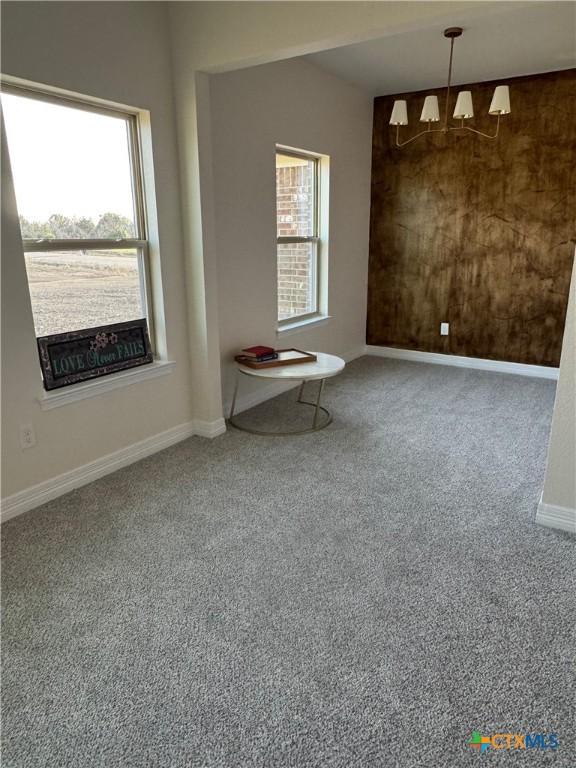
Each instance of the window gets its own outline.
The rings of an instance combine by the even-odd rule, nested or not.
[[[319,183],[320,159],[316,156],[279,149],[276,154],[277,247],[278,319],[279,325],[309,318],[319,314],[320,261],[319,214]]]
[[[137,115],[6,85],[1,97],[22,236],[36,335],[41,336],[148,317],[148,250],[140,162]]]

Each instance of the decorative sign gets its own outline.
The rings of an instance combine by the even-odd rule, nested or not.
[[[41,366],[45,389],[50,390],[90,379],[107,375],[118,371],[153,362],[153,357],[148,334],[146,319],[138,320],[37,338]]]

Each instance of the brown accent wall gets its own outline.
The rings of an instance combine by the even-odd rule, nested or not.
[[[499,139],[492,141],[468,134],[432,135],[399,150],[393,146],[395,131],[388,123],[395,95],[375,99],[374,119],[367,343],[410,349],[557,367],[559,361],[576,235],[576,69],[560,72],[506,80],[510,87],[512,114],[502,119]],[[487,114],[495,82],[471,85],[476,117],[469,122],[477,128],[492,133],[496,120]],[[418,121],[425,93],[406,94],[410,125],[401,129],[401,140],[425,127]],[[440,322],[450,322],[450,336],[440,337]],[[445,90],[437,89],[438,100],[443,114]]]

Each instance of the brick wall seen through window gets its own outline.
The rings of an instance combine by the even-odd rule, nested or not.
[[[317,260],[318,250],[317,233],[316,196],[317,160],[312,158],[284,155],[279,152],[277,156],[276,169],[277,205],[277,223],[278,317],[279,321],[286,320],[317,312]],[[303,241],[293,242],[293,238],[307,238]]]

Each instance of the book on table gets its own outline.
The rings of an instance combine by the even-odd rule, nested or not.
[[[244,366],[255,369],[260,369],[276,367],[287,365],[316,362],[317,358],[315,354],[292,348],[289,349],[277,350],[273,359],[260,359],[248,356],[243,353],[235,357],[236,362]]]
[[[276,350],[272,347],[261,345],[256,345],[242,350],[241,353],[245,357],[253,359],[276,359],[271,356],[277,356]]]

